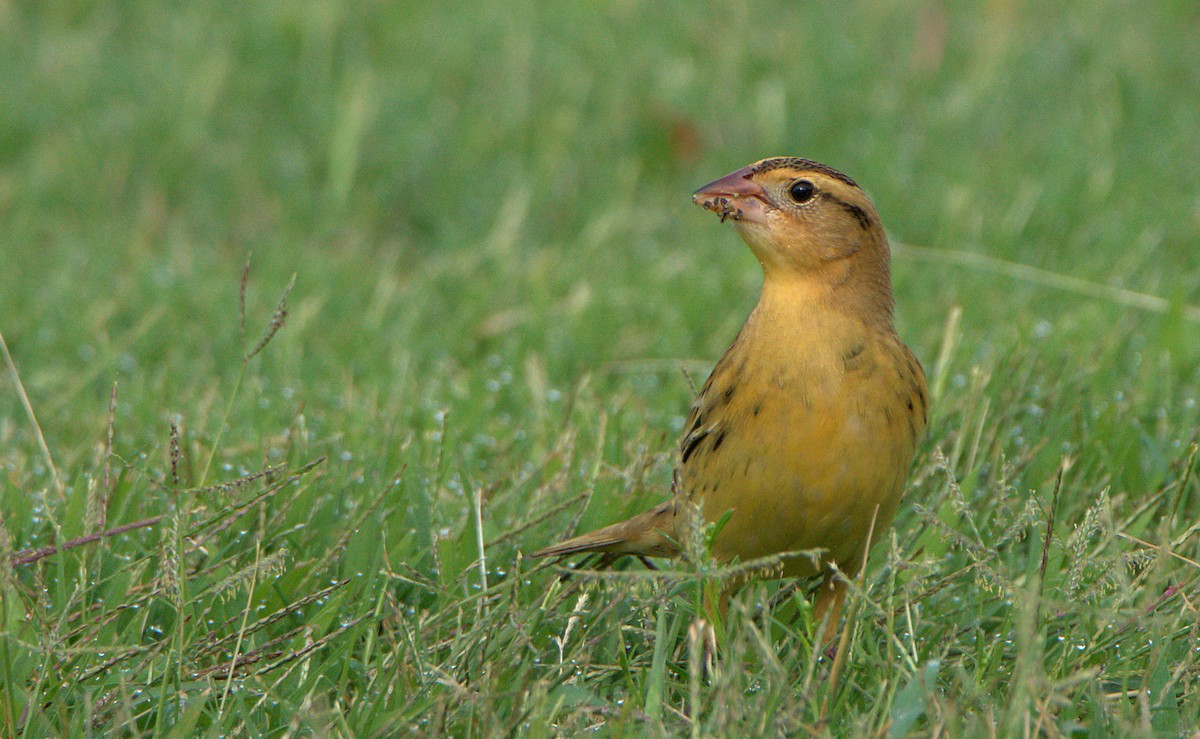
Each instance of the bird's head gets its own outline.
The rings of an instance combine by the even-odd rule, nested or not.
[[[706,185],[693,194],[693,202],[718,214],[722,221],[731,220],[768,275],[789,273],[828,274],[831,279],[839,280],[860,268],[888,272],[888,247],[876,210],[865,194],[852,179],[838,171],[811,160],[788,157],[776,157],[761,160]]]

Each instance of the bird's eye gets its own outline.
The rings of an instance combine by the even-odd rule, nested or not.
[[[797,203],[801,204],[807,202],[812,199],[816,191],[814,184],[808,180],[801,179],[791,185],[789,191],[790,197]]]

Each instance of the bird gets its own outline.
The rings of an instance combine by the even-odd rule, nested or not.
[[[726,616],[730,593],[752,577],[819,578],[812,620],[832,642],[851,580],[864,566],[870,544],[882,537],[897,511],[928,416],[928,388],[922,365],[894,329],[889,243],[875,206],[855,181],[838,170],[810,159],[783,156],[763,159],[705,185],[693,193],[693,203],[731,223],[762,267],[763,279],[758,303],[698,393],[679,439],[670,499],[644,513],[542,549],[533,558],[600,552],[607,562],[621,555],[661,558],[679,557],[697,525],[715,524],[709,555],[719,563],[774,561],[773,569],[725,584],[713,619]]]

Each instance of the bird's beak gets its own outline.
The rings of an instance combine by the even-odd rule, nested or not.
[[[772,207],[766,192],[761,186],[752,179],[753,167],[745,167],[710,183],[697,190],[692,197],[694,203],[718,214],[723,222],[727,218],[738,221],[766,222],[766,214]]]

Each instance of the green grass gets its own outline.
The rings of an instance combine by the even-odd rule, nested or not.
[[[0,329],[15,365],[0,368],[0,735],[570,735],[593,729],[605,735],[1182,735],[1200,724],[1200,462],[1200,234],[1199,19],[1194,3],[700,3],[134,3],[0,3]],[[725,347],[756,298],[759,269],[734,234],[689,204],[694,187],[765,155],[806,155],[848,171],[873,195],[894,242],[899,328],[927,367],[936,395],[930,431],[897,522],[873,553],[839,687],[810,641],[804,592],[770,583],[746,588],[732,608],[729,643],[706,673],[695,599],[708,565],[572,578],[521,557],[565,535],[639,511],[666,495],[673,447],[693,389]],[[151,524],[81,543],[80,538],[149,519]],[[41,557],[28,551],[75,540],[80,545]],[[273,321],[278,330],[260,353],[247,359]]]

